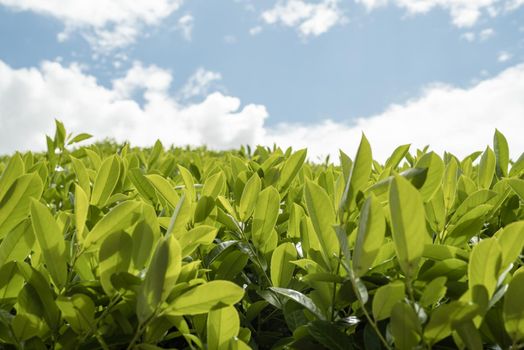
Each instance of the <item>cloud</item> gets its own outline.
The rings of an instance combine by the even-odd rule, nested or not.
[[[474,32],[467,32],[460,35],[462,36],[460,37],[469,42],[471,42],[475,41],[476,35]]]
[[[490,38],[495,35],[495,30],[491,28],[487,28],[480,31],[479,35],[479,39],[482,41],[484,41]]]
[[[20,149],[44,149],[44,133],[52,134],[53,118],[62,119],[68,128],[77,132],[89,132],[101,138],[112,137],[120,141],[129,140],[137,146],[150,145],[158,138],[165,144],[186,145],[206,145],[215,149],[233,148],[243,144],[259,144],[272,145],[275,141],[279,146],[307,147],[310,159],[316,160],[329,154],[336,158],[340,149],[351,155],[355,152],[362,130],[370,140],[376,159],[385,160],[397,145],[412,143],[412,150],[428,145],[441,154],[445,149],[462,157],[491,143],[495,127],[505,134],[509,142],[512,157],[518,157],[524,148],[524,140],[521,135],[524,115],[524,64],[516,65],[465,89],[443,84],[431,84],[417,97],[400,104],[391,105],[382,113],[346,123],[327,119],[315,124],[280,123],[272,128],[264,124],[268,114],[264,105],[249,104],[242,106],[239,98],[216,92],[209,93],[199,90],[204,95],[199,102],[188,103],[174,97],[168,92],[173,88],[172,73],[156,66],[145,66],[138,62],[134,63],[127,73],[108,87],[101,86],[93,76],[87,74],[77,65],[64,66],[56,62],[44,62],[39,68],[14,69],[0,60],[0,154]],[[142,93],[143,104],[137,103],[132,97]],[[194,76],[205,77],[207,71],[203,70]]]
[[[511,60],[512,56],[509,52],[505,51],[501,51],[498,55],[497,58],[498,62],[499,62],[503,63],[508,61]]]
[[[76,132],[89,132],[101,138],[112,137],[119,141],[130,140],[137,145],[150,145],[158,138],[167,144],[186,145],[208,145],[213,148],[220,149],[235,147],[242,144],[263,142],[263,124],[267,114],[265,106],[250,104],[242,106],[238,98],[224,95],[218,92],[209,94],[197,103],[182,104],[171,96],[168,91],[171,84],[171,74],[155,66],[145,67],[136,62],[122,79],[114,81],[111,89],[100,85],[93,76],[84,73],[78,65],[65,66],[55,62],[44,62],[39,68],[14,69],[0,60],[0,146],[0,153],[10,152],[15,150],[44,149],[44,133],[52,134],[53,117],[62,120],[68,128]],[[142,90],[144,102],[142,106],[130,97]]]
[[[188,14],[187,14],[183,16],[178,20],[176,28],[181,32],[183,38],[187,41],[191,41],[192,37],[192,33],[194,24],[194,19],[192,15]]]
[[[470,31],[466,32],[461,35],[461,38],[469,42],[474,42],[477,38],[478,37],[478,41],[485,41],[494,36],[496,31],[492,28],[487,28],[478,32],[478,35],[474,32]]]
[[[292,27],[297,29],[301,36],[305,37],[312,36],[316,37],[328,31],[336,25],[344,23],[346,20],[338,4],[339,0],[324,0],[318,3],[313,3],[300,0],[288,0],[284,1],[280,0],[274,7],[263,12],[261,16],[264,22],[268,24],[280,24],[287,27]]]
[[[379,159],[385,160],[396,146],[407,143],[412,143],[412,150],[428,145],[441,154],[446,150],[463,157],[476,150],[481,150],[491,143],[493,133],[496,127],[505,134],[509,142],[511,155],[515,158],[524,150],[524,140],[521,135],[524,121],[524,64],[520,64],[504,71],[497,76],[480,82],[472,87],[463,89],[447,85],[434,85],[425,89],[421,96],[403,103],[390,106],[383,113],[367,118],[360,118],[353,124],[328,121],[313,126],[301,125],[283,125],[270,133],[272,140],[283,146],[307,147],[311,149],[310,156],[318,157],[330,154],[336,157],[339,148],[353,155],[359,141],[361,131],[365,132],[371,143],[374,154]]]
[[[440,8],[449,12],[454,25],[458,27],[470,27],[476,24],[483,14],[486,13],[493,17],[505,11],[514,11],[524,4],[524,0],[355,0],[355,2],[364,5],[370,11],[385,6],[390,3],[392,3],[399,7],[403,8],[411,15],[422,14],[426,13],[435,8]]]
[[[221,74],[216,72],[206,70],[203,68],[198,68],[194,74],[192,75],[181,89],[179,95],[184,99],[189,99],[193,97],[201,97],[207,95],[209,92],[209,90],[213,83],[222,79]]]
[[[253,36],[257,35],[262,32],[262,27],[260,26],[256,26],[249,29],[249,34]]]
[[[145,27],[158,25],[179,8],[184,0],[120,0],[116,1],[98,0],[48,0],[44,1],[38,0],[0,0],[0,4],[15,11],[29,11],[39,14],[53,17],[64,23],[64,31],[56,36],[59,41],[66,41],[71,34],[78,31],[90,44],[95,51],[102,53],[127,46],[135,41]]]

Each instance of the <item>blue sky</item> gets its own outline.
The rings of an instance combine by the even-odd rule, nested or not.
[[[277,142],[298,147],[311,146],[315,156],[333,153],[339,148],[354,148],[360,130],[370,134],[379,142],[385,139],[380,134],[394,130],[379,127],[382,117],[392,125],[413,118],[413,132],[423,134],[416,137],[401,128],[379,146],[379,155],[398,143],[412,143],[421,147],[426,140],[436,148],[466,153],[488,143],[494,128],[499,127],[511,138],[516,129],[524,130],[524,106],[517,101],[524,76],[524,1],[456,0],[349,0],[207,1],[201,0],[107,1],[115,7],[104,9],[104,2],[75,0],[64,8],[59,1],[50,1],[47,7],[34,0],[0,0],[0,61],[5,67],[0,72],[9,83],[0,84],[0,94],[10,106],[0,109],[0,134],[6,132],[0,151],[11,151],[17,148],[39,148],[41,134],[50,130],[54,116],[62,119],[74,129],[85,126],[86,131],[148,145],[156,136],[168,143],[208,144],[216,148],[234,147],[239,144]],[[458,139],[427,138],[436,132],[431,123],[442,123],[456,115],[462,116],[463,124],[454,126]],[[92,111],[102,116],[97,123],[60,100],[60,96],[82,105],[84,96],[103,107]],[[491,118],[480,115],[474,97],[483,102],[482,93],[489,94],[489,83],[501,92],[497,100],[492,95],[483,110],[514,108]],[[16,81],[30,87],[25,103],[35,103],[34,109],[23,106],[23,96],[6,100],[18,91]],[[471,124],[479,124],[473,138],[463,147],[459,131]],[[130,120],[118,115],[114,128],[106,127],[115,110],[129,108]],[[178,137],[161,130],[172,126],[183,129]],[[37,89],[26,73],[30,71],[40,76]],[[327,144],[323,140],[337,132],[339,141]],[[164,127],[144,130],[143,124],[158,123]],[[438,103],[444,104],[442,115],[433,115]],[[65,96],[60,84],[70,87]],[[424,115],[410,117],[416,110]]]

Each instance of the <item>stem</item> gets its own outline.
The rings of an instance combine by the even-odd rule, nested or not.
[[[237,223],[237,229],[238,227],[240,237],[243,241],[248,247],[252,254],[252,256],[254,256],[256,260],[255,262],[265,278],[269,285],[269,286],[273,286],[271,280],[264,269],[263,268],[256,250],[255,251],[247,238],[247,237],[242,227],[240,227]]]
[[[356,280],[351,270],[350,276],[350,280],[355,294],[356,294],[357,298],[361,305],[366,318],[385,347],[386,349],[390,350],[392,349],[380,331],[377,324],[376,323],[371,317],[366,309],[363,301],[361,297],[360,293],[356,284]]]
[[[151,316],[142,323],[138,325],[137,329],[132,339],[127,348],[127,350],[129,350],[133,349],[136,343],[142,335],[142,334],[149,323],[153,320],[157,313],[156,309]]]
[[[335,280],[333,283],[333,290],[331,306],[332,306],[331,315],[331,321],[334,321],[335,315],[336,314],[335,309],[336,294],[337,288],[337,283]],[[340,270],[342,253],[342,249],[340,248],[339,247],[338,262],[336,272],[337,277],[339,276]]]
[[[95,332],[95,336],[97,340],[100,344],[102,348],[102,349],[106,350],[110,350],[108,346],[101,335],[97,332]]]

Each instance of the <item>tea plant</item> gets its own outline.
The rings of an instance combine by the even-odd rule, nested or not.
[[[227,152],[177,148],[165,149],[160,142],[147,150],[107,142],[74,148],[75,143],[90,138],[90,134],[69,135],[58,121],[55,136],[47,138],[47,153],[18,153],[0,159],[0,342],[5,349],[306,349],[476,349],[491,347],[518,349],[524,347],[524,271],[521,254],[524,244],[524,156],[510,162],[507,140],[496,130],[493,147],[460,159],[446,152],[442,158],[426,148],[410,153],[408,145],[399,146],[383,164],[373,160],[371,148],[364,135],[354,159],[340,151],[340,165],[306,163],[306,150],[256,147]]]

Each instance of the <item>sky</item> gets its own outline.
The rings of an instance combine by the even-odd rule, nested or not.
[[[141,146],[152,145],[157,138],[167,145],[205,145],[214,149],[228,149],[247,144],[279,145],[283,147],[307,148],[310,160],[320,160],[328,154],[336,158],[340,149],[351,155],[356,151],[362,131],[370,140],[375,158],[384,160],[399,144],[412,144],[412,150],[428,145],[440,154],[446,149],[462,157],[490,145],[496,127],[507,136],[512,157],[517,158],[524,149],[524,0],[92,0],[0,0],[0,153],[44,149],[46,134],[53,134],[55,118],[61,120],[69,131],[91,133],[98,139],[109,137]]]

